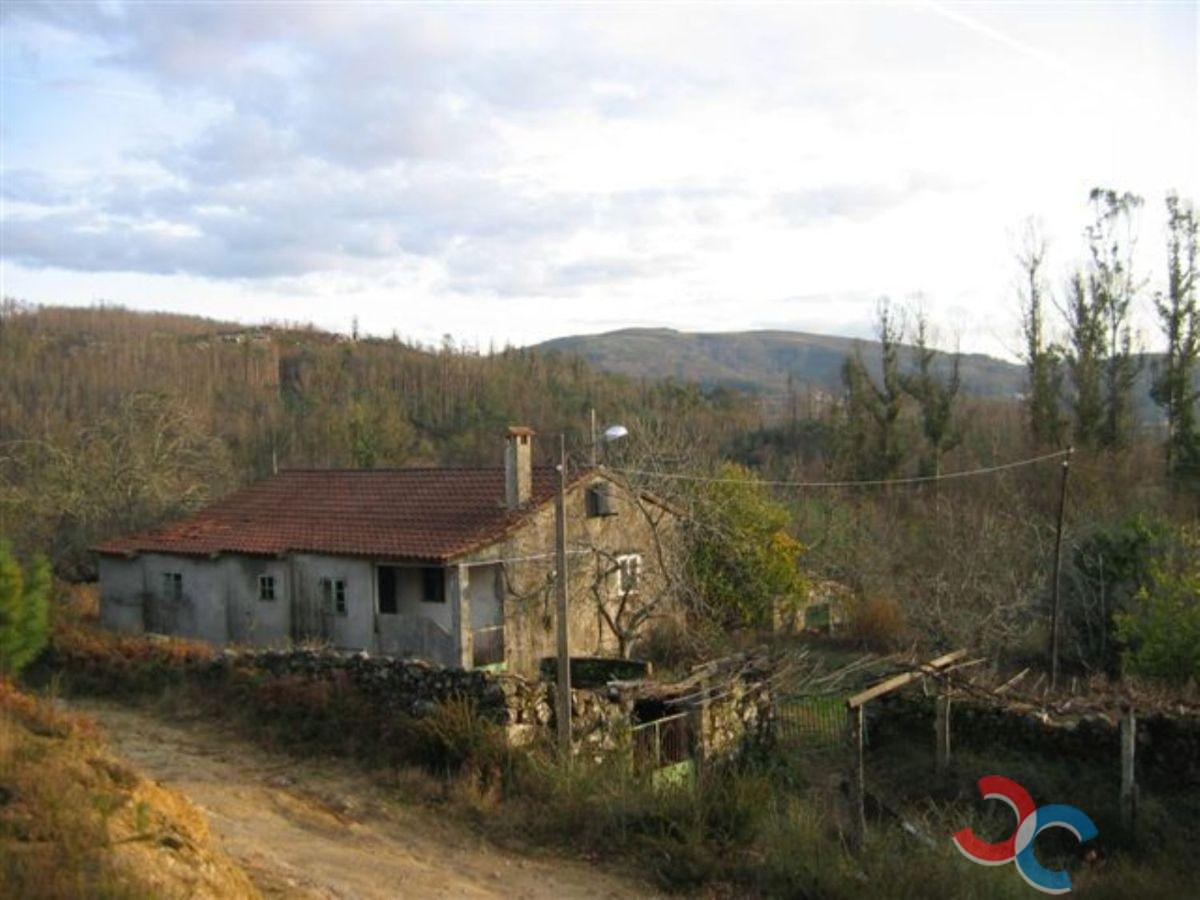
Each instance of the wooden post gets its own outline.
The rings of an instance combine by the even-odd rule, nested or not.
[[[693,734],[694,757],[696,761],[696,767],[698,771],[704,768],[708,757],[708,737],[706,733],[706,727],[708,719],[709,697],[709,679],[705,677],[699,681],[700,698],[693,705],[691,709],[691,722]]]
[[[866,828],[864,803],[865,791],[864,754],[864,705],[859,705],[847,710],[847,732],[849,736],[851,765],[850,790],[850,828],[852,845],[856,850],[864,844]]]
[[[1138,792],[1135,775],[1136,719],[1132,706],[1125,706],[1121,722],[1121,773],[1120,806],[1122,825],[1127,830],[1131,830],[1135,827],[1138,801]]]
[[[936,740],[935,754],[936,758],[936,770],[939,775],[945,773],[949,765],[951,748],[950,727],[950,714],[951,700],[949,692],[945,686],[940,686],[935,700],[936,708],[936,720],[935,724]]]
[[[1057,523],[1052,591],[1051,630],[1050,640],[1051,646],[1051,661],[1050,684],[1051,691],[1056,688],[1059,668],[1060,595],[1061,554],[1065,512],[1065,504],[1071,456],[1074,448],[1069,446],[1062,464],[1062,473]]]

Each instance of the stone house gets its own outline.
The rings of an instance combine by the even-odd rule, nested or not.
[[[534,432],[516,426],[507,432],[503,467],[354,470],[286,470],[232,494],[183,520],[98,545],[102,623],[113,630],[167,633],[224,644],[279,646],[309,642],[466,668],[489,666],[534,675],[540,658],[554,654],[555,504],[558,470],[532,464]],[[635,491],[603,467],[569,470],[565,494],[572,655],[613,655],[627,648],[638,623],[679,614],[671,591],[676,550],[676,515],[656,498]]]

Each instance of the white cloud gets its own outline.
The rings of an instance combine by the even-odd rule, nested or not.
[[[1106,183],[1148,194],[1150,218],[1168,186],[1197,191],[1195,8],[1178,6],[624,6],[406,6],[195,2],[186,4],[6,4],[3,13],[3,291],[34,300],[88,302],[98,297],[233,317],[307,318],[344,328],[356,312],[367,329],[434,339],[448,331],[471,341],[524,341],[620,323],[734,329],[786,322],[797,328],[863,331],[879,294],[925,293],[931,312],[968,347],[1001,350],[1011,328],[1009,231],[1025,214],[1042,213],[1057,239],[1061,267],[1077,252],[1088,187]]]

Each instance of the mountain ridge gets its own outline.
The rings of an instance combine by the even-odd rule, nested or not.
[[[708,388],[732,387],[758,394],[774,394],[786,391],[789,381],[829,391],[840,391],[842,363],[852,354],[860,351],[870,371],[879,374],[878,342],[868,339],[777,329],[719,332],[689,332],[665,327],[643,328],[633,327],[590,335],[574,335],[550,339],[535,346],[540,350],[578,355],[599,369],[639,377],[693,380]],[[1024,388],[1025,367],[980,353],[962,353],[960,359],[964,391],[977,396],[1014,399]],[[953,354],[938,351],[939,366],[948,366]],[[907,363],[912,357],[913,348],[905,343],[901,352]]]

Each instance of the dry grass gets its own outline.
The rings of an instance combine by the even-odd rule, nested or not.
[[[14,688],[10,683],[0,681],[0,896],[30,898],[255,897],[259,895],[239,868],[211,846],[206,820],[184,797],[146,780],[109,754],[97,729],[88,719],[63,712]]]

